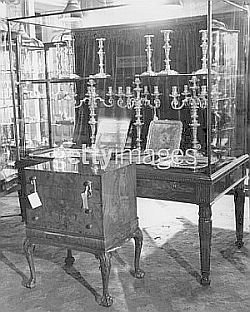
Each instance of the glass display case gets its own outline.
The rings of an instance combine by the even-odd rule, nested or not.
[[[75,119],[74,108],[75,104],[75,76],[73,76],[74,64],[73,37],[67,34],[62,34],[59,41],[53,38],[51,42],[45,43],[35,38],[31,38],[22,34],[16,36],[14,51],[16,55],[16,59],[17,67],[16,71],[17,87],[16,92],[18,124],[16,124],[17,136],[19,140],[19,147],[20,157],[26,157],[34,150],[60,146],[63,141],[70,141],[73,136],[74,123]]]
[[[33,163],[61,157],[65,159],[73,151],[79,161],[92,159],[101,167],[109,160],[120,162],[127,160],[137,163],[137,196],[193,203],[199,205],[199,228],[201,252],[201,284],[206,285],[210,284],[210,257],[212,222],[212,204],[224,194],[234,189],[236,209],[236,244],[240,248],[243,244],[244,183],[248,159],[246,142],[248,67],[248,8],[233,1],[220,1],[204,0],[193,6],[184,1],[181,6],[162,6],[146,12],[146,4],[136,6],[122,5],[82,10],[83,18],[73,18],[65,12],[9,20],[9,27],[18,22],[26,28],[35,27],[36,38],[18,36],[14,38],[17,68],[12,68],[12,72],[17,78],[17,84],[14,91],[16,111],[15,129],[18,140],[18,167],[22,168]],[[25,198],[25,186],[21,195]]]
[[[15,155],[14,127],[13,110],[11,84],[10,69],[9,56],[7,22],[5,19],[0,19],[0,191],[1,195],[5,194],[5,191],[10,191],[15,183],[16,183],[17,173],[14,167]]]

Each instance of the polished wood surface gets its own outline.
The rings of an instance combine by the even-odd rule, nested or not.
[[[151,166],[143,165],[137,165],[137,196],[141,197],[189,203],[198,205],[199,223],[198,227],[200,242],[200,251],[201,273],[200,281],[202,285],[210,285],[210,261],[211,247],[212,225],[212,204],[222,196],[231,190],[234,190],[235,211],[236,223],[236,245],[240,249],[243,245],[243,230],[244,208],[245,195],[244,190],[244,181],[246,178],[246,169],[249,157],[247,154],[233,160],[219,169],[214,171],[210,176],[203,172],[194,172],[186,170],[180,170],[171,168],[166,170],[157,169]]]
[[[24,249],[30,270],[30,278],[26,285],[28,287],[34,287],[36,280],[33,256],[35,244],[45,244],[63,247],[67,249],[66,265],[71,266],[75,260],[72,254],[73,249],[80,250],[94,254],[100,262],[101,273],[103,285],[103,296],[97,298],[99,305],[110,306],[113,300],[108,291],[108,284],[111,265],[111,251],[120,246],[128,239],[134,238],[135,244],[134,277],[139,278],[144,277],[144,272],[140,269],[139,264],[143,238],[142,233],[138,226],[136,199],[136,170],[134,165],[126,165],[114,167],[109,170],[101,170],[93,173],[88,167],[80,166],[69,171],[69,167],[58,167],[54,160],[47,163],[39,164],[24,169],[22,177],[23,181],[23,207],[25,211],[26,233],[26,239],[24,243]],[[36,192],[41,202],[40,206],[35,209],[28,197]],[[62,159],[61,164],[65,164]]]

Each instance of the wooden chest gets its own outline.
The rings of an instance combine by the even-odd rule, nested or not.
[[[26,212],[27,220],[26,222],[27,236],[32,228],[33,230],[31,235],[43,238],[40,232],[51,232],[51,237],[53,237],[53,233],[62,234],[62,244],[64,234],[66,244],[68,241],[67,236],[77,236],[80,246],[97,249],[107,250],[121,244],[131,233],[135,231],[138,225],[136,203],[136,177],[135,168],[131,165],[121,167],[93,174],[87,166],[78,166],[78,170],[66,170],[55,168],[55,161],[51,161],[46,163],[41,164],[25,169],[25,176],[27,195],[34,192],[34,182],[36,185],[36,189],[42,205],[33,210],[27,198]],[[85,192],[89,184],[90,188]]]
[[[141,279],[145,274],[139,267],[139,261],[142,245],[142,233],[138,225],[136,198],[136,171],[134,165],[111,166],[106,170],[92,170],[90,166],[72,163],[66,159],[53,160],[25,168],[22,175],[22,191],[23,197],[21,201],[26,217],[26,239],[24,243],[24,250],[30,269],[30,278],[26,286],[32,288],[35,284],[35,270],[33,258],[34,245],[39,243],[67,248],[68,252],[65,261],[70,267],[74,261],[71,250],[74,249],[92,253],[100,260],[100,264],[103,286],[103,296],[96,299],[100,305],[107,306],[112,305],[112,299],[108,292],[108,282],[111,265],[111,250],[121,246],[127,239],[135,238],[135,255],[133,276]]]

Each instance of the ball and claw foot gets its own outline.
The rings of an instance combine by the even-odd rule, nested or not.
[[[135,270],[137,271],[133,271],[131,272],[134,277],[140,279],[144,278],[145,274],[145,272],[143,270],[139,269]]]
[[[113,303],[113,298],[108,294],[105,295],[96,297],[96,302],[100,305],[104,307],[110,307]]]
[[[75,259],[72,255],[72,251],[71,249],[67,249],[67,257],[65,259],[65,264],[68,268],[69,267],[73,266],[73,264],[75,261]]]
[[[211,281],[208,275],[202,275],[200,282],[202,286],[209,286],[211,282]]]
[[[30,289],[35,287],[36,283],[36,281],[32,278],[31,278],[23,285],[27,288],[31,288]]]
[[[75,263],[75,258],[73,257],[69,258],[65,258],[65,264],[68,268],[69,267],[73,266],[74,261]]]
[[[245,243],[241,240],[237,240],[235,243],[236,247],[238,247],[238,249],[242,248],[244,244]]]

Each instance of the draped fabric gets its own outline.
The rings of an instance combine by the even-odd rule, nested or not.
[[[181,120],[183,124],[181,147],[184,151],[191,147],[192,135],[190,127],[191,120],[189,107],[178,110],[171,109],[171,99],[172,86],[177,86],[178,92],[183,92],[183,85],[189,85],[193,72],[201,68],[201,59],[202,55],[200,30],[207,29],[207,16],[197,18],[166,21],[141,25],[109,27],[91,29],[75,33],[76,69],[77,74],[85,78],[99,72],[98,43],[96,38],[105,38],[104,46],[105,56],[105,72],[111,75],[106,79],[96,79],[96,91],[102,98],[107,100],[108,87],[112,86],[115,93],[118,87],[122,87],[125,93],[125,87],[130,86],[132,91],[135,86],[133,83],[136,75],[146,71],[146,45],[144,36],[148,34],[155,35],[152,39],[152,67],[155,72],[161,71],[164,67],[165,56],[163,47],[164,43],[162,30],[171,28],[170,42],[171,48],[170,52],[171,68],[182,74],[189,74],[189,75],[145,77],[141,77],[141,87],[147,85],[152,95],[155,86],[159,86],[161,105],[157,112],[159,119],[170,119]],[[76,112],[76,125],[74,139],[78,146],[84,143],[89,144],[90,129],[88,124],[89,112],[87,105],[82,105]],[[213,17],[225,22],[229,29],[239,29],[239,61],[244,59],[245,47],[243,43],[246,32],[245,20],[241,19],[239,13]],[[115,106],[109,109],[100,104],[97,110],[97,116],[106,115],[121,118],[127,117],[131,118],[130,136],[132,142],[130,147],[135,147],[135,139],[136,133],[134,125],[135,115],[134,111]],[[199,115],[198,140],[201,144],[202,152],[206,153],[207,145],[207,134],[206,109],[201,109]],[[142,132],[142,147],[145,147],[149,123],[153,117],[152,109],[147,107],[142,110],[143,123]],[[242,80],[238,80],[237,91],[237,104],[241,117],[237,118],[237,128],[240,127],[240,120],[242,120],[242,109],[244,101],[244,88]],[[79,100],[85,97],[88,79],[85,79],[77,84],[77,91]],[[242,143],[242,131],[237,129],[236,136]],[[199,77],[201,86],[207,84],[206,77]],[[239,74],[244,74],[245,68],[241,61]]]

